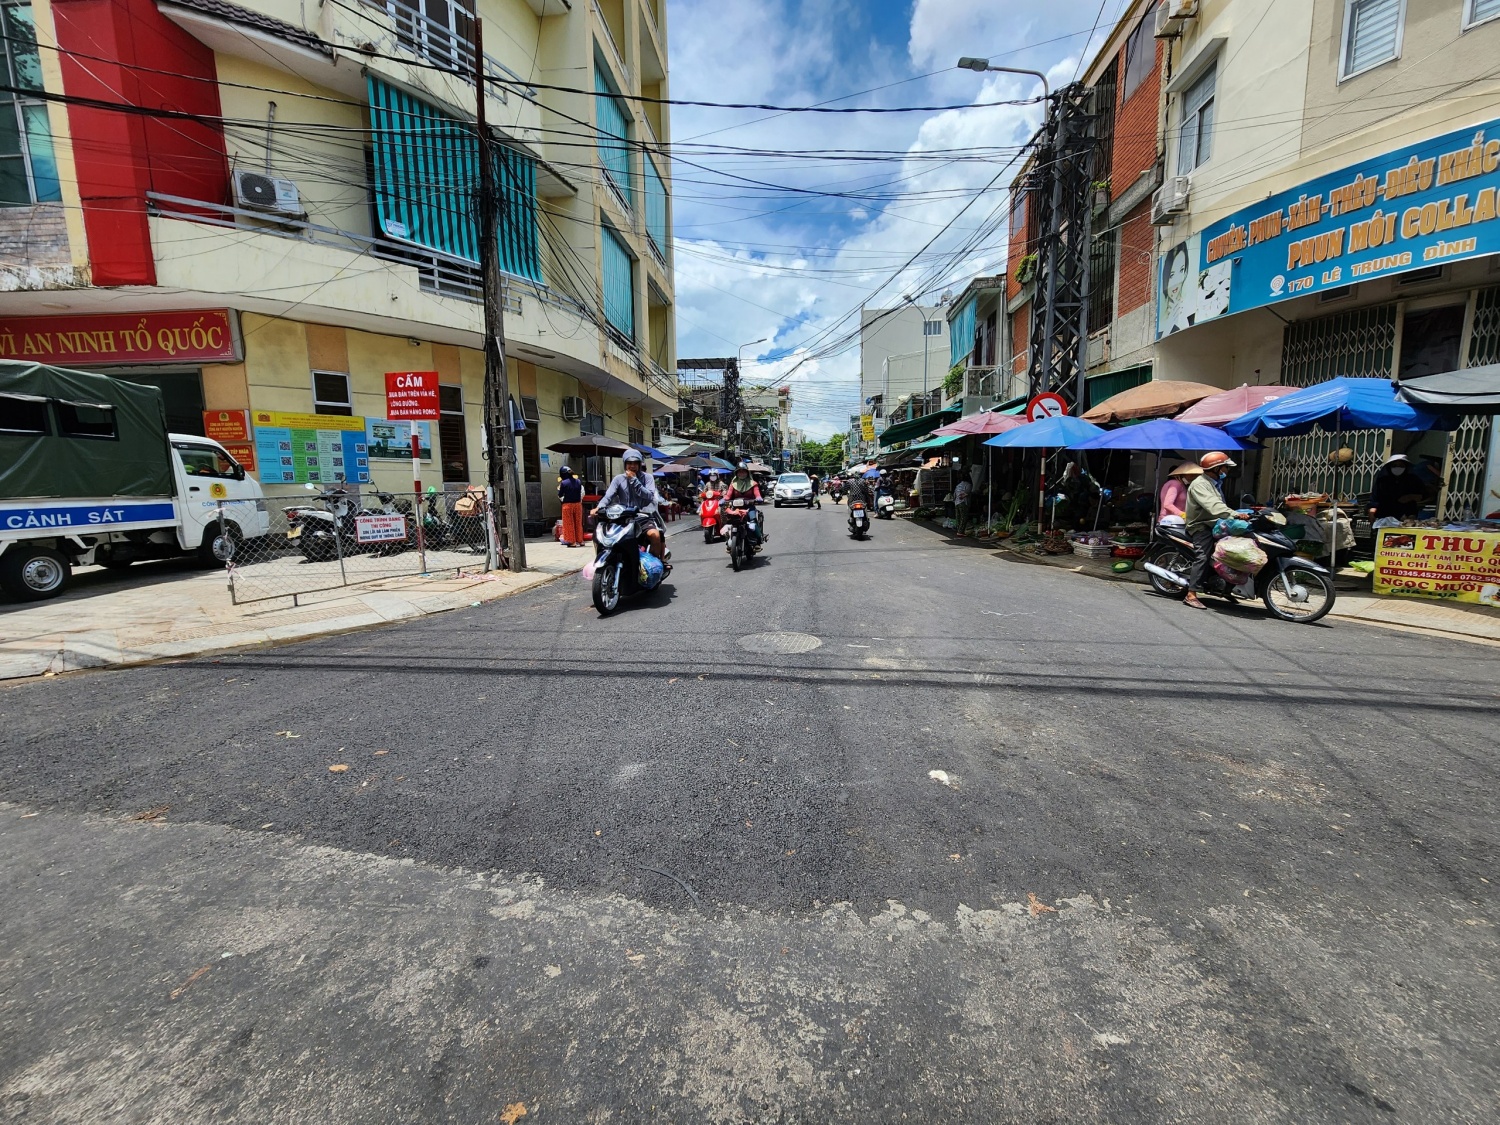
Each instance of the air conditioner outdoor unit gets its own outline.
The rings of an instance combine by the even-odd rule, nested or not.
[[[1175,216],[1188,212],[1191,180],[1186,176],[1167,177],[1161,186],[1152,196],[1152,221],[1154,225],[1169,225]]]
[[[1155,38],[1173,38],[1181,35],[1183,25],[1187,20],[1195,18],[1198,14],[1198,0],[1163,0],[1156,9]]]
[[[564,420],[572,422],[581,422],[585,415],[585,401],[579,396],[565,396],[562,400],[562,412]]]
[[[233,185],[236,202],[242,208],[270,213],[300,217],[305,214],[300,202],[300,196],[296,183],[290,180],[271,177],[263,173],[243,169],[234,171]]]

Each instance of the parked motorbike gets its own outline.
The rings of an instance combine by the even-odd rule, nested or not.
[[[852,538],[859,540],[865,539],[869,531],[870,520],[868,511],[864,502],[851,500],[849,507],[848,525]]]
[[[1261,570],[1237,585],[1231,585],[1210,566],[1205,575],[1203,592],[1234,600],[1260,598],[1271,614],[1282,620],[1297,623],[1313,623],[1331,611],[1336,597],[1331,571],[1317,563],[1295,555],[1295,544],[1284,534],[1285,518],[1272,509],[1259,509],[1248,515],[1249,534],[1268,558]],[[1170,597],[1185,596],[1196,551],[1185,528],[1162,524],[1157,527],[1157,540],[1147,551],[1141,563],[1157,593]]]
[[[721,498],[716,496],[702,499],[699,506],[700,522],[706,543],[712,543],[718,536],[718,526]]]
[[[733,570],[738,572],[751,561],[754,555],[762,549],[765,539],[762,516],[752,502],[742,499],[733,500],[731,507],[724,509],[725,521],[724,535]]]
[[[890,494],[882,494],[876,497],[876,504],[875,517],[883,519],[893,519],[895,510],[895,497]]]
[[[613,505],[602,513],[596,513],[594,536],[598,551],[593,565],[592,592],[593,603],[600,616],[608,616],[618,608],[622,600],[648,593],[660,585],[666,574],[665,564],[647,549],[646,530],[661,526],[653,516],[619,505]]]
[[[440,507],[440,496],[435,486],[428,486],[424,494],[422,518],[423,541],[426,548],[433,550],[444,550],[452,544],[454,539],[453,528]]]
[[[409,505],[396,500],[391,493],[377,492],[380,508],[366,510],[359,507],[356,497],[341,486],[320,491],[313,499],[323,506],[291,506],[285,510],[288,526],[287,539],[294,543],[308,561],[321,562],[362,553],[389,555],[407,549],[412,539],[414,524]],[[358,537],[358,515],[373,513],[403,516],[406,527],[406,537],[401,540],[375,543],[361,543]],[[317,490],[310,483],[307,488]]]

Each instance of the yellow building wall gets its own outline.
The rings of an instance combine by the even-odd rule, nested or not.
[[[312,371],[335,371],[350,376],[352,408],[356,416],[379,419],[385,417],[385,376],[386,372],[438,370],[441,383],[463,386],[470,481],[482,484],[486,478],[482,436],[483,354],[476,350],[328,325],[314,324],[243,313],[242,327],[246,356],[245,363],[204,369],[205,398],[210,409],[242,408],[301,413],[313,413]],[[371,487],[397,493],[410,493],[413,487],[410,460],[371,460]],[[433,458],[422,462],[422,485],[443,488],[439,424],[431,423]],[[284,496],[306,491],[299,485],[267,484],[267,494]]]

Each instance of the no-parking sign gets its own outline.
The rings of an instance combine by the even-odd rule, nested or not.
[[[1068,412],[1067,402],[1055,392],[1042,392],[1031,399],[1027,405],[1026,416],[1028,422],[1033,422],[1047,418],[1065,416]]]

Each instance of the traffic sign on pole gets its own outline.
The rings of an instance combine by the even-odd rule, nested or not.
[[[1032,398],[1027,405],[1026,416],[1028,422],[1033,422],[1046,418],[1065,416],[1068,412],[1068,406],[1066,400],[1060,395],[1054,392],[1042,392]]]

